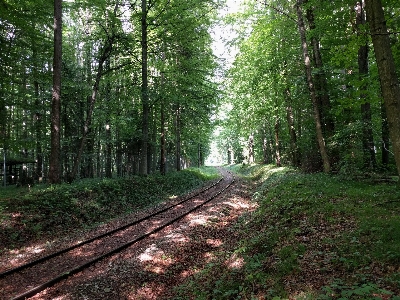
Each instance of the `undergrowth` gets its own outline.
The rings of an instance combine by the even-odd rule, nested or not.
[[[400,191],[396,183],[348,180],[342,177],[323,174],[304,174],[289,168],[277,168],[270,166],[238,166],[231,169],[256,183],[258,187],[252,198],[259,203],[259,209],[251,215],[246,215],[235,226],[243,238],[237,242],[236,248],[213,253],[216,258],[176,290],[178,299],[294,299],[400,299]],[[244,262],[241,267],[233,268],[227,267],[227,258],[235,258]]]
[[[202,185],[205,181],[217,178],[219,176],[215,168],[209,168],[203,167],[168,173],[166,176],[152,175],[144,177],[136,176],[128,178],[108,179],[86,179],[69,184],[53,185],[41,185],[35,186],[30,189],[26,188],[9,187],[0,189],[0,245],[0,251],[25,246],[36,239],[66,234],[72,230],[87,229],[137,210],[151,206],[187,192]]]

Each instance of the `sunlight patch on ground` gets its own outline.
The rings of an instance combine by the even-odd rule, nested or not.
[[[51,299],[56,300],[60,300],[67,299],[67,296],[66,295],[62,295],[54,298]]]
[[[189,241],[187,237],[180,233],[172,233],[167,235],[164,237],[170,241],[168,242],[174,242],[172,243],[181,242],[187,242]]]
[[[231,206],[235,209],[245,208],[249,208],[250,207],[248,203],[240,202],[242,201],[237,201],[236,203],[230,202],[224,202],[224,204]],[[233,199],[236,200],[238,199]]]
[[[189,221],[189,226],[204,225],[206,225],[207,224],[208,216],[201,215],[197,215],[192,217],[191,217]]]
[[[206,242],[213,247],[218,247],[222,245],[223,244],[221,240],[219,239],[207,239]]]
[[[149,261],[153,260],[153,257],[158,253],[156,252],[160,251],[153,243],[151,246],[144,251],[144,253],[140,254],[138,258],[141,262]]]
[[[147,262],[147,265],[143,268],[147,271],[157,274],[164,274],[167,268],[174,263],[174,260],[170,257],[166,256],[165,252],[157,247],[153,244],[145,250],[144,253],[140,254],[138,258],[142,262]]]
[[[235,254],[233,254],[226,262],[227,267],[233,269],[239,269],[243,267],[244,265],[244,259],[241,257],[239,257]]]
[[[206,261],[206,263],[210,263],[211,261],[215,259],[215,257],[216,257],[214,253],[210,252],[208,252],[204,254],[204,257]]]

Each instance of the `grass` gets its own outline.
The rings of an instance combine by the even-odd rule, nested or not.
[[[237,242],[236,248],[214,254],[218,258],[205,267],[192,279],[180,286],[177,290],[178,295],[190,295],[197,299],[387,299],[400,300],[400,189],[396,183],[375,183],[370,180],[349,180],[343,177],[321,174],[303,174],[292,169],[257,165],[246,167],[237,165],[231,168],[258,186],[252,198],[259,203],[259,209],[251,215],[244,216],[236,226],[236,230],[240,231],[243,238]],[[226,268],[225,259],[232,256],[242,258],[245,264],[239,269]]]
[[[89,179],[78,181],[72,184],[50,185],[38,185],[31,188],[18,188],[14,186],[0,188],[0,237],[1,251],[15,249],[26,246],[38,239],[42,239],[65,235],[72,230],[87,229],[137,210],[145,208],[185,193],[200,186],[206,181],[219,177],[217,169],[204,167],[189,169],[179,172],[168,173],[166,176],[154,175],[143,177],[136,176],[128,178],[110,179]]]

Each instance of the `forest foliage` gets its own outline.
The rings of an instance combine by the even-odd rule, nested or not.
[[[8,182],[15,183],[13,177],[30,177],[36,181],[45,181],[51,171],[50,154],[58,150],[59,180],[68,181],[82,178],[122,176],[153,173],[164,163],[164,169],[173,170],[193,165],[203,165],[209,146],[213,122],[212,116],[217,104],[218,88],[213,77],[217,66],[211,47],[210,30],[220,2],[198,0],[184,1],[126,1],[122,0],[62,1],[62,40],[61,107],[59,111],[59,146],[50,141],[50,133],[55,116],[52,100],[53,50],[53,1],[19,1],[7,0],[0,3],[0,65],[0,147],[6,157]],[[12,161],[21,163],[12,165]]]
[[[52,241],[61,236],[67,236],[73,232],[78,234],[97,227],[117,218],[123,219],[133,213],[161,205],[204,185],[219,177],[216,169],[203,167],[203,168],[189,168],[179,172],[170,172],[164,176],[153,174],[147,177],[135,176],[113,179],[104,178],[84,179],[77,181],[72,184],[65,183],[58,185],[37,185],[31,188],[25,187],[17,189],[13,186],[3,188],[0,198],[0,221],[1,225],[0,241],[3,246],[1,252],[13,251],[11,250],[27,247],[39,241]]]
[[[400,256],[398,250],[400,246],[400,228],[399,205],[400,193],[396,181],[382,182],[379,177],[359,180],[349,179],[345,176],[320,173],[306,174],[294,168],[255,164],[251,166],[239,164],[231,167],[240,177],[248,179],[255,188],[251,199],[258,204],[257,210],[245,214],[230,226],[229,231],[235,238],[227,237],[224,245],[211,250],[207,257],[212,257],[205,265],[197,266],[195,274],[175,289],[177,294],[176,299],[267,299],[316,299],[320,300],[337,299],[400,299]],[[239,262],[235,266],[232,261]]]
[[[232,66],[227,72],[225,83],[227,87],[223,114],[224,118],[218,140],[221,149],[225,149],[224,160],[251,163],[255,161],[296,166],[307,172],[323,171],[350,174],[385,172],[396,174],[396,149],[399,119],[395,117],[389,127],[386,112],[397,111],[399,95],[390,108],[384,105],[391,102],[382,95],[384,82],[389,81],[382,71],[378,72],[379,63],[376,59],[376,50],[372,43],[373,37],[387,36],[397,72],[394,82],[398,85],[400,62],[399,34],[400,18],[400,7],[398,1],[382,1],[388,31],[374,34],[369,25],[368,15],[372,19],[381,1],[373,1],[374,8],[368,14],[364,1],[313,1],[250,1],[244,1],[241,11],[227,16],[226,22],[236,28],[237,36],[230,43],[238,50]],[[389,130],[393,135],[389,140]]]
[[[351,0],[329,1],[303,0],[240,1],[241,10],[219,19],[218,11],[226,5],[225,1],[120,0],[62,1],[62,61],[60,107],[55,107],[53,78],[55,62],[52,17],[56,1],[47,0],[38,5],[32,1],[7,0],[1,3],[0,28],[1,47],[0,100],[0,145],[4,158],[8,183],[37,181],[68,182],[81,178],[112,177],[179,170],[191,165],[201,166],[210,152],[212,141],[216,141],[223,162],[261,162],[296,166],[307,172],[320,171],[358,175],[384,171],[391,175],[400,173],[400,89],[398,73],[400,58],[399,38],[400,10],[398,1],[390,0],[355,1]],[[238,50],[233,63],[228,65],[213,54],[211,33],[218,22],[236,31],[235,38],[223,37],[229,47]],[[59,172],[56,177],[47,175]]]

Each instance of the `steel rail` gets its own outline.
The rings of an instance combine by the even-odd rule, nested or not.
[[[11,300],[22,300],[33,296],[63,280],[74,274],[79,273],[90,266],[127,248],[174,223],[206,204],[220,195],[235,182],[235,178],[231,172],[226,171],[232,175],[231,181],[223,188],[200,204],[179,216],[152,230],[139,236],[134,239],[123,244],[107,252],[65,272],[49,280],[48,281],[12,298]],[[7,271],[13,273],[29,267],[64,253],[81,246],[112,234],[149,219],[157,215],[167,211],[185,202],[218,185],[224,178],[220,178],[217,182],[195,194],[186,198],[183,200],[175,204],[140,219],[107,232],[90,239],[86,240],[71,247],[59,251],[29,263],[25,266],[23,265]]]
[[[0,279],[4,277],[33,266],[65,253],[82,246],[90,243],[94,241],[105,237],[132,226],[136,225],[153,217],[157,215],[165,212],[177,206],[182,204],[212,188],[219,184],[224,178],[220,178],[218,181],[208,187],[189,197],[175,204],[169,206],[154,213],[148,215],[142,218],[129,223],[106,232],[102,234],[98,235],[86,240],[79,242],[76,244],[47,255],[13,268],[7,270],[0,273]]]

